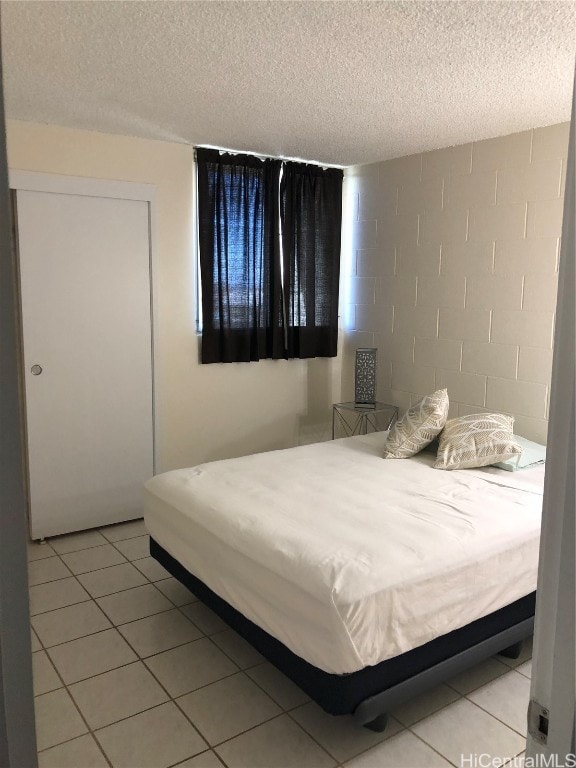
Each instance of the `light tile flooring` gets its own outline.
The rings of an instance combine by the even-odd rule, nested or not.
[[[350,717],[332,717],[325,713],[148,556],[148,539],[142,520],[55,538],[46,544],[29,544],[30,595],[37,736],[40,768],[170,768],[333,768],[412,768],[461,766],[461,755],[487,753],[495,757],[511,759],[518,768],[524,748],[531,667],[529,643],[518,662],[494,657],[396,711],[384,735],[358,727]]]

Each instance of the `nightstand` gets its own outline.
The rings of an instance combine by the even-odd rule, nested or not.
[[[338,426],[342,436],[351,436],[365,434],[376,431],[389,430],[398,416],[398,410],[396,406],[380,402],[370,405],[358,404],[354,402],[333,403],[332,426],[332,439],[335,439]]]

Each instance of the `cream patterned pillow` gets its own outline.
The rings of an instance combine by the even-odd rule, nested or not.
[[[445,388],[423,398],[419,402],[406,411],[402,418],[394,424],[388,435],[385,448],[384,458],[408,458],[419,452],[435,438],[441,431],[447,419],[449,406],[448,394]]]
[[[513,433],[514,417],[494,413],[492,414],[475,414],[452,419],[447,422],[439,438],[439,447],[434,469],[461,469],[486,466],[522,454],[522,448],[515,439]]]

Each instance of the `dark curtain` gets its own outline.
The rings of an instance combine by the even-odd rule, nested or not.
[[[283,166],[280,194],[283,271],[283,290],[285,317],[286,356],[303,358],[337,356],[339,279],[340,261],[343,171],[339,169],[326,169],[302,163],[286,162]]]
[[[270,358],[333,356],[337,354],[338,300],[340,248],[342,171],[269,158],[264,160],[248,155],[232,155],[214,150],[197,148],[199,241],[203,320],[201,358],[203,363],[248,361]]]
[[[284,342],[282,330],[281,286],[278,250],[278,202],[277,183],[281,162],[274,159],[261,160],[253,156],[222,154],[216,150],[197,148],[199,237],[203,321],[201,358],[203,363],[249,361],[272,357],[284,357]]]

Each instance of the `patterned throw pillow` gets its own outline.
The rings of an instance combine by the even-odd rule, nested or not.
[[[406,411],[402,418],[394,424],[388,435],[383,458],[408,458],[419,452],[435,438],[441,431],[447,419],[449,406],[448,392],[445,388],[423,398],[419,402]]]
[[[452,419],[447,422],[439,438],[439,447],[434,469],[460,469],[487,466],[522,453],[522,448],[515,439],[513,433],[514,417],[496,413],[494,414],[475,414]]]

